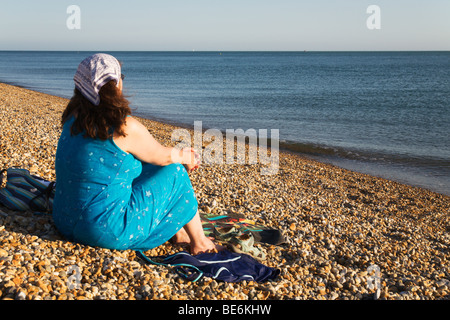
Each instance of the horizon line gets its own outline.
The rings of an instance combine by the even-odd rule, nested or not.
[[[11,51],[16,52],[20,51],[37,52],[41,51],[42,52],[106,52],[104,51],[111,52],[201,52],[216,52],[220,53],[225,52],[297,52],[301,53],[316,52],[450,52],[450,49],[429,49],[419,50],[415,49],[391,50],[106,50],[95,50],[91,49],[89,50],[85,49],[81,50],[71,50],[49,49],[0,49],[0,52]]]

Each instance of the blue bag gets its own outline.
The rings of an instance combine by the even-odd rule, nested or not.
[[[52,213],[53,201],[55,193],[55,182],[48,181],[38,176],[30,174],[29,170],[18,168],[8,168],[0,171],[0,186],[2,185],[4,177],[3,173],[6,172],[6,186],[0,190],[0,203],[11,210],[24,211],[30,210],[40,212]]]

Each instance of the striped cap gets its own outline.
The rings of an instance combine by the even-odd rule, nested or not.
[[[86,98],[95,105],[99,105],[100,101],[99,91],[103,85],[112,80],[115,80],[118,87],[120,82],[121,72],[121,68],[120,64],[116,58],[108,54],[99,53],[88,57],[80,63],[74,77],[75,86],[82,94]]]

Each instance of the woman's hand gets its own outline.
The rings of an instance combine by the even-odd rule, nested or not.
[[[184,148],[183,150],[182,148],[183,160],[184,158],[183,164],[188,172],[191,172],[198,168],[199,168],[201,160],[200,159],[200,155],[192,148]]]

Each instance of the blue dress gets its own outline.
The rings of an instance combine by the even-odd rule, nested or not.
[[[130,249],[137,250],[147,250],[158,246],[167,241],[195,216],[198,208],[197,199],[187,172],[182,164],[173,164],[166,166],[157,166],[139,161],[132,155],[121,150],[112,139],[102,140],[83,137],[83,133],[72,136],[70,130],[74,120],[73,116],[64,126],[58,143],[55,162],[56,178],[56,188],[53,206],[53,217],[56,227],[68,240],[99,247],[122,250]]]

